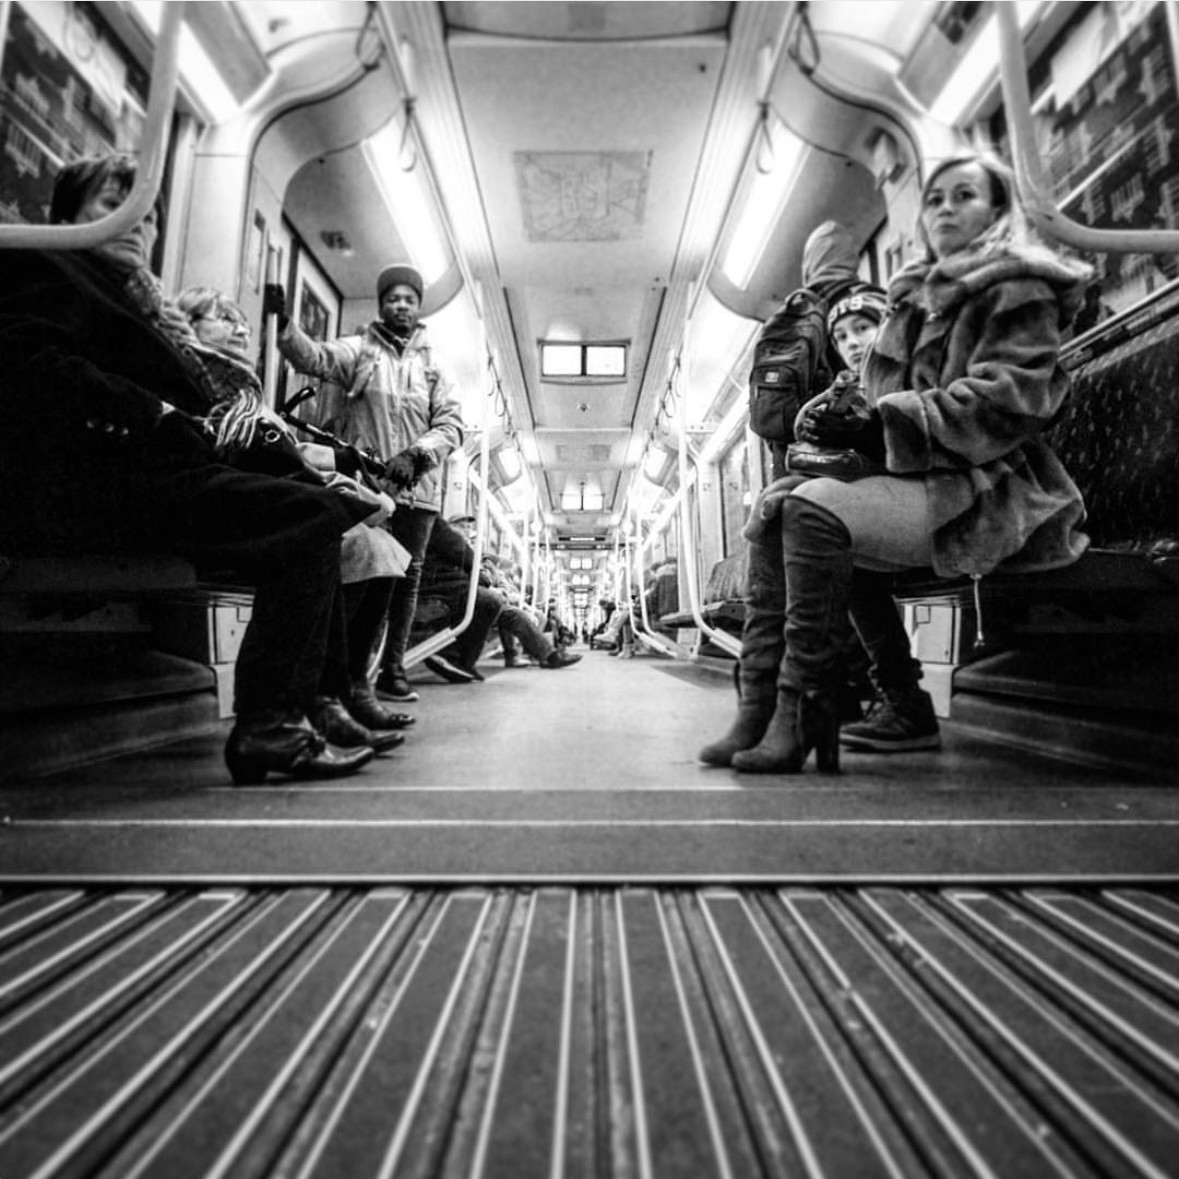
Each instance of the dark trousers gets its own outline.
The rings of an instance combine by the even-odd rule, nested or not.
[[[464,667],[473,667],[478,660],[492,628],[500,616],[505,604],[499,595],[481,586],[477,588],[472,618],[466,629],[458,635],[445,651]],[[447,603],[450,615],[449,625],[456,625],[461,619],[465,610],[467,596],[465,592],[451,596]]]
[[[243,638],[235,669],[235,710],[239,716],[280,708],[309,712],[326,673],[329,647],[334,647],[333,628],[338,601],[340,548],[338,538],[334,545],[322,545],[286,567],[256,581],[251,620]]]
[[[389,626],[384,662],[385,671],[392,676],[405,675],[404,658],[416,609],[426,550],[437,513],[429,510],[399,506],[388,522],[389,531],[408,551],[411,559],[405,575],[395,581],[389,605]]]

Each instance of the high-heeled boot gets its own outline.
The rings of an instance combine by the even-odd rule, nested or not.
[[[742,772],[799,773],[813,749],[820,772],[838,773],[839,710],[836,691],[842,668],[842,653],[849,627],[848,606],[853,568],[850,535],[842,521],[828,510],[796,495],[785,498],[781,511],[783,565],[786,592],[784,634],[785,653],[779,673],[777,707],[765,735],[756,747],[733,755],[732,766]]]
[[[301,712],[273,710],[239,715],[225,748],[226,764],[235,786],[263,784],[269,773],[279,773],[302,779],[326,779],[351,775],[374,757],[371,747],[343,750],[328,743]]]
[[[831,692],[800,692],[788,686],[778,689],[775,711],[762,739],[756,746],[734,754],[730,765],[741,772],[790,774],[800,772],[811,751],[815,750],[817,770],[823,773],[839,773],[839,728],[840,712],[837,696]]]
[[[776,708],[778,671],[784,654],[783,618],[785,607],[785,588],[780,531],[776,528],[764,532],[749,544],[741,654],[734,672],[739,705],[737,716],[725,735],[703,748],[698,755],[700,761],[711,766],[730,766],[735,753],[755,747],[762,739]]]

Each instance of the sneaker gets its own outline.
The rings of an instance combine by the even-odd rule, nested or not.
[[[583,656],[579,654],[571,654],[562,649],[557,648],[539,665],[544,668],[555,669],[566,667],[579,662]]]
[[[864,720],[844,726],[840,732],[840,743],[850,748],[882,752],[897,751],[932,750],[940,748],[940,730],[930,695],[918,688],[901,692],[885,693],[872,707]]]
[[[429,669],[443,679],[451,683],[464,684],[473,682],[476,678],[473,673],[440,653],[425,658],[424,663]]]
[[[400,703],[416,702],[419,698],[418,692],[411,687],[403,675],[382,676],[378,681],[376,688],[377,695],[380,699]]]

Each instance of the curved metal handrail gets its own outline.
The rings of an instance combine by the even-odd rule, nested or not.
[[[469,627],[474,615],[484,546],[487,531],[490,448],[490,404],[495,385],[484,400],[480,450],[480,463],[478,484],[479,498],[476,514],[477,522],[476,538],[473,547],[473,562],[469,580],[463,615],[457,623],[432,634],[405,652],[404,667],[412,667],[441,650]],[[484,332],[483,338],[485,355],[490,356]]]
[[[1120,230],[1098,229],[1083,225],[1066,216],[1051,195],[1036,143],[1032,123],[1025,50],[1014,4],[1000,3],[995,6],[999,35],[1001,85],[1007,122],[1011,137],[1016,178],[1029,220],[1044,235],[1076,248],[1114,253],[1146,253],[1179,252],[1179,230]]]
[[[730,635],[708,624],[703,618],[698,580],[697,554],[693,524],[691,498],[689,494],[689,460],[686,415],[681,412],[678,437],[678,456],[681,497],[679,511],[681,534],[680,550],[683,555],[685,580],[687,586],[690,612],[697,628],[709,639],[735,656],[740,656],[741,644]],[[691,327],[690,319],[685,326],[684,341],[680,357],[679,378],[686,386],[688,353],[687,344]]]
[[[643,552],[644,544],[639,531],[639,541],[635,553],[635,566],[638,572],[638,594],[640,623],[635,629],[647,643],[657,648],[667,655],[674,658],[682,658],[683,654],[678,645],[665,637],[654,632],[651,627],[646,595],[645,576],[643,568]],[[638,531],[639,523],[636,517],[636,531]],[[632,608],[632,627],[634,621]]]
[[[183,0],[162,5],[163,12],[155,48],[144,134],[135,182],[126,200],[114,212],[96,221],[78,225],[0,225],[0,248],[75,250],[89,249],[138,225],[150,212],[157,198],[163,177],[175,95],[179,76],[179,52],[180,32],[186,6]]]

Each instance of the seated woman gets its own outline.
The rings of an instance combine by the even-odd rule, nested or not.
[[[218,392],[218,401],[208,415],[218,455],[236,467],[304,480],[371,503],[372,515],[343,534],[341,564],[342,595],[333,616],[333,633],[343,626],[347,634],[332,633],[319,702],[311,719],[330,741],[348,748],[368,744],[378,752],[398,746],[403,739],[389,732],[413,725],[413,715],[391,712],[379,705],[368,676],[368,664],[392,595],[393,579],[404,574],[410,556],[380,524],[393,510],[392,500],[341,472],[345,466],[359,474],[358,456],[353,448],[299,447],[288,424],[264,404],[260,382],[248,359],[251,331],[242,309],[211,287],[194,287],[179,294],[175,306],[188,318],[199,343],[199,355]]]
[[[938,727],[929,696],[918,687],[921,671],[888,587],[896,570],[931,566],[939,577],[981,576],[998,566],[1032,571],[1068,565],[1084,551],[1088,540],[1078,529],[1085,513],[1079,491],[1041,436],[1068,396],[1069,380],[1058,363],[1061,339],[1081,304],[1090,268],[1034,242],[1019,210],[1009,169],[988,157],[962,154],[934,168],[923,189],[919,226],[927,255],[898,272],[889,286],[889,312],[864,366],[863,389],[872,411],[851,422],[819,403],[800,422],[799,437],[821,447],[850,448],[885,466],[886,472],[847,482],[821,476],[798,483],[779,501],[785,590],[785,644],[773,717],[758,745],[732,754],[732,766],[747,772],[798,773],[814,748],[820,771],[837,772],[840,735],[834,684],[848,611],[870,659],[884,703],[873,715],[844,729],[844,744],[877,752],[932,747]]]
[[[0,365],[4,372],[4,430],[0,432],[0,545],[29,553],[163,552],[243,574],[255,584],[254,607],[235,668],[235,722],[224,755],[235,784],[262,783],[270,771],[311,779],[351,774],[374,756],[370,747],[344,752],[327,743],[308,721],[324,665],[332,601],[339,581],[340,536],[362,517],[362,510],[324,488],[242,471],[222,463],[200,421],[216,399],[186,318],[168,307],[148,266],[158,226],[155,210],[133,228],[88,251],[7,250],[0,302]],[[79,160],[60,171],[49,212],[53,223],[87,223],[104,217],[122,205],[134,181],[136,161],[123,155]]]

